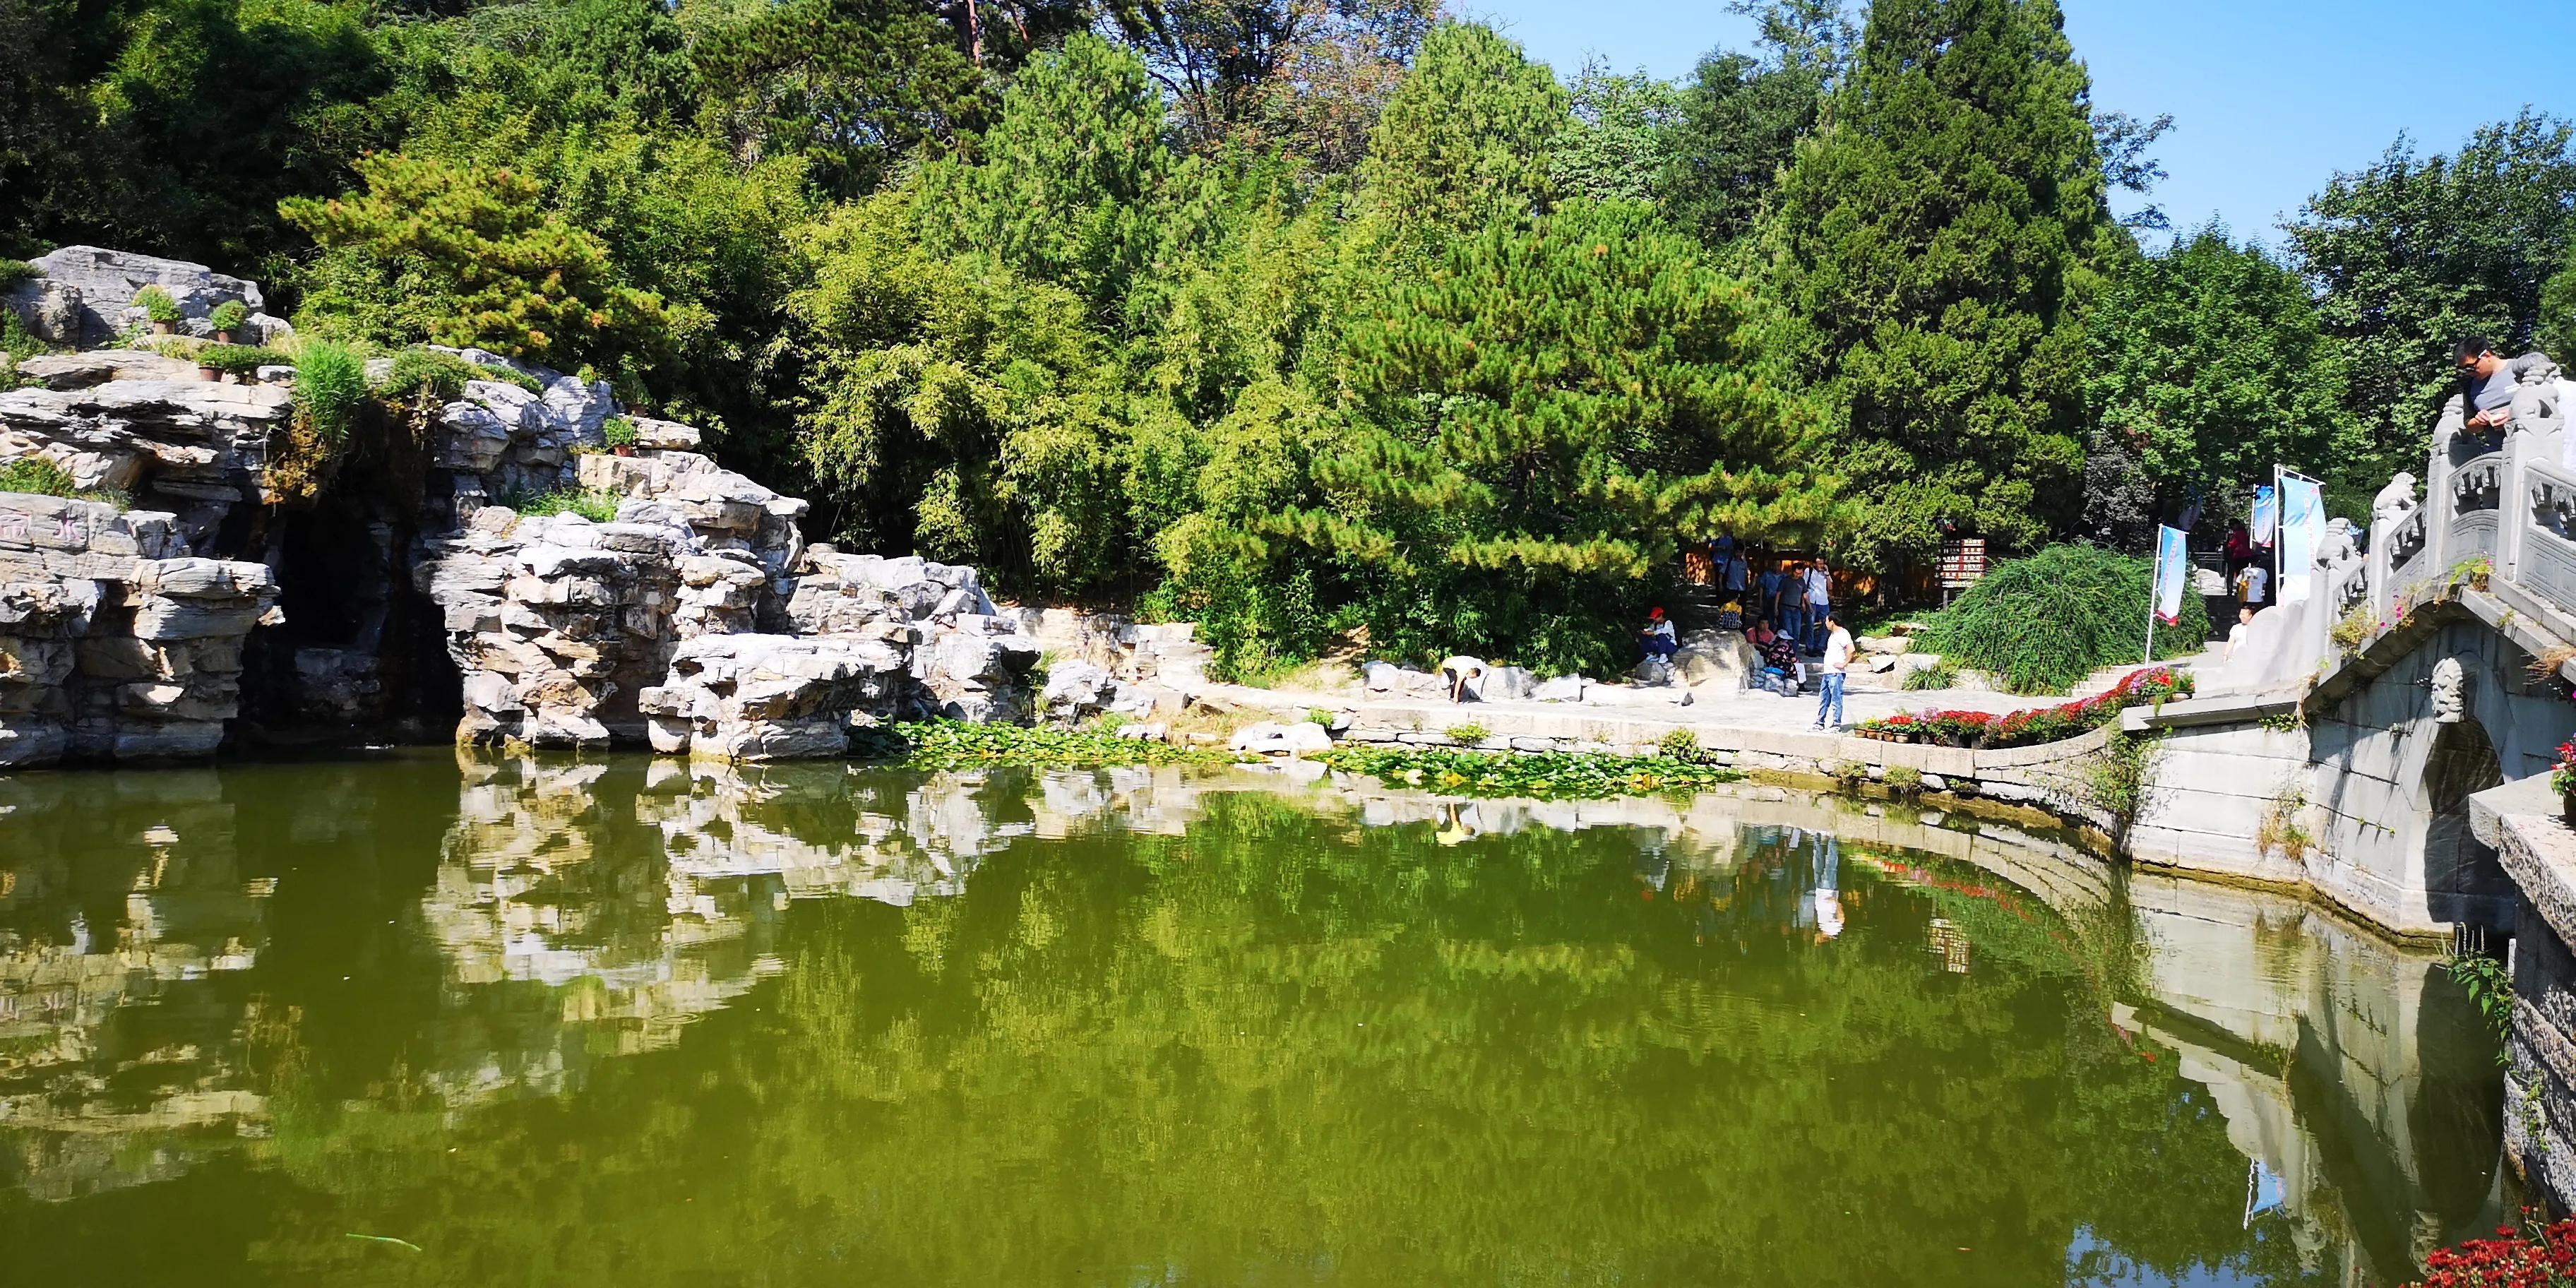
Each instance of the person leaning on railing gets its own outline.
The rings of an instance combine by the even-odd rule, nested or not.
[[[2522,389],[2554,381],[2560,372],[2557,363],[2536,350],[2508,360],[2495,352],[2486,338],[2475,334],[2462,337],[2455,346],[2454,364],[2459,373],[2461,428],[2499,436],[2515,419],[2517,397]]]

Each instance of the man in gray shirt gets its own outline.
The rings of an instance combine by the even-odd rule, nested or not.
[[[2557,365],[2537,350],[2509,360],[2497,355],[2484,337],[2473,335],[2462,338],[2455,347],[2455,365],[2460,371],[2464,428],[2502,430],[2512,421],[2512,403],[2517,387],[2525,382],[2553,378],[2558,372]]]

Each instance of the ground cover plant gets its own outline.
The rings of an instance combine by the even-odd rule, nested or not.
[[[887,724],[867,732],[858,754],[870,759],[899,760],[906,769],[951,770],[1001,766],[1084,768],[1129,765],[1220,765],[1241,762],[1241,755],[1219,750],[1175,745],[1157,740],[1118,736],[1113,729],[1032,727],[943,720]]]
[[[2146,640],[2150,570],[2147,562],[2085,543],[2066,543],[1997,566],[1930,622],[1926,644],[1945,661],[1993,673],[2003,688],[2014,693],[2064,693],[2102,667],[2137,661]],[[2177,622],[2155,628],[2155,655],[2165,657],[2197,653],[2210,635],[2206,609],[2199,596],[2185,592]]]
[[[2103,694],[2050,707],[2030,708],[2001,715],[1977,710],[1925,710],[1866,721],[1851,731],[1855,736],[1881,741],[1957,747],[1996,748],[2032,745],[2075,737],[2111,722],[2130,706],[2155,705],[2176,697],[2190,697],[2195,687],[2191,675],[2166,667],[2136,670]]]
[[[604,489],[557,488],[548,491],[530,494],[514,494],[503,499],[503,504],[525,517],[543,517],[567,513],[577,514],[599,523],[614,522],[620,498]]]
[[[128,498],[116,489],[80,489],[71,475],[54,462],[44,457],[27,457],[0,465],[0,491],[51,496],[110,504],[120,511],[130,508]]]
[[[1533,754],[1491,753],[1435,748],[1340,747],[1310,756],[1334,769],[1376,778],[1387,785],[1417,787],[1448,795],[1550,799],[1593,799],[1697,790],[1743,779],[1732,769],[1668,756],[1628,756],[1553,752]]]

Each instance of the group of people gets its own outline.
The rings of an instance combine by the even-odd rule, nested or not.
[[[1832,611],[1830,575],[1822,561],[1806,562],[1793,559],[1758,560],[1730,537],[1721,536],[1691,556],[1725,601],[1716,621],[1720,629],[1741,630],[1761,659],[1761,680],[1788,693],[1802,690],[1808,673],[1807,657],[1814,657],[1820,700],[1815,728],[1839,727],[1844,717],[1844,684],[1854,647],[1850,634]],[[1653,608],[1639,632],[1641,654],[1648,659],[1671,659],[1680,648],[1673,625],[1661,607]]]

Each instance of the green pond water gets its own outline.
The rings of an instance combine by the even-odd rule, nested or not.
[[[2051,839],[1745,786],[1685,800],[1449,806],[1365,784],[1179,769],[919,775],[835,764],[734,773],[653,761],[476,761],[441,749],[335,762],[0,777],[0,1283],[37,1285],[1862,1284],[2400,1283],[2437,1244],[2481,1232],[2509,1205],[2493,1044],[2439,964],[2281,898],[2121,873]]]

